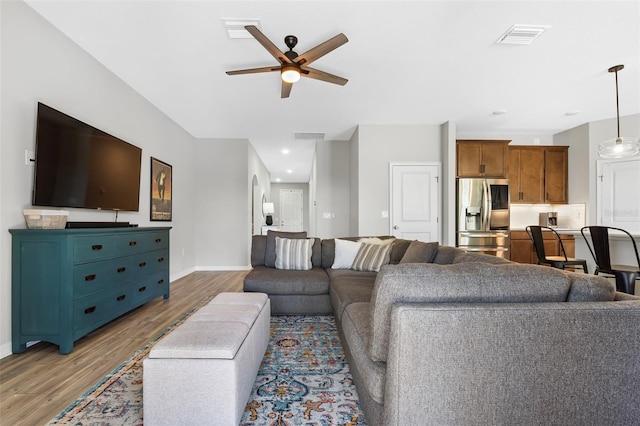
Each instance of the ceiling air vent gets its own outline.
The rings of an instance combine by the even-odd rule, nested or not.
[[[261,29],[261,23],[259,19],[244,19],[222,18],[226,33],[228,38],[233,39],[248,39],[253,37],[250,33],[246,31],[245,26],[249,25],[253,25],[260,29]]]
[[[514,25],[504,34],[497,40],[497,44],[510,44],[529,45],[545,31],[551,27],[548,25],[519,25]]]
[[[295,132],[294,135],[294,139],[297,140],[323,140],[325,136],[325,133],[313,132]]]

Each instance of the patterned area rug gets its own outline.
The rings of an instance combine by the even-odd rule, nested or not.
[[[364,416],[359,405],[357,395],[339,339],[333,316],[279,316],[271,318],[271,332],[270,341],[242,420],[241,425],[358,425],[365,425]],[[77,426],[98,425],[126,426],[143,424],[142,391],[142,363],[152,346],[162,337],[178,326],[190,315],[210,300],[204,300],[138,351],[79,399],[74,402],[51,421],[49,425],[73,425]]]

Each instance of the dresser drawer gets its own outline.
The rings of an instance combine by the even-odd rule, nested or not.
[[[119,256],[126,256],[149,251],[148,247],[149,245],[149,235],[135,232],[116,236],[116,249]]]
[[[152,232],[154,233],[149,233],[145,235],[146,243],[146,247],[148,251],[163,249],[167,249],[169,246],[169,236],[168,232]]]
[[[99,291],[130,281],[134,275],[134,271],[131,258],[123,257],[77,265],[73,267],[73,275],[74,299],[79,298],[91,293]]]
[[[110,288],[74,301],[74,335],[82,335],[86,334],[87,330],[92,330],[99,326],[129,310],[133,303],[133,289],[131,285],[124,285]]]
[[[169,266],[168,250],[159,250],[157,251],[141,254],[133,257],[133,267],[135,271],[135,277],[142,278],[163,270],[168,270]]]
[[[137,281],[133,293],[133,303],[136,305],[141,304],[161,295],[168,294],[169,290],[169,280],[167,271],[163,271],[149,276]]]
[[[79,236],[73,238],[73,243],[74,263],[79,263],[87,261],[103,259],[113,257],[116,253],[116,237],[112,235],[98,235],[94,236]]]

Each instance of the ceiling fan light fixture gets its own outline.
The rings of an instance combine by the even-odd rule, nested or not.
[[[617,75],[618,71],[624,69],[624,65],[616,65],[608,69],[608,72],[615,72],[616,92],[617,126],[617,137],[606,140],[598,146],[598,153],[601,158],[622,158],[634,156],[640,153],[640,141],[636,138],[620,137],[620,130],[619,98],[618,93],[618,79]]]
[[[297,82],[300,78],[300,72],[299,68],[294,65],[284,65],[281,70],[281,77],[284,82],[289,83],[293,83]]]

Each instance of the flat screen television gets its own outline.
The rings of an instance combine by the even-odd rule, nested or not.
[[[139,203],[141,162],[141,149],[41,103],[38,103],[34,178],[32,203],[36,206],[50,206],[125,211],[139,211]]]

